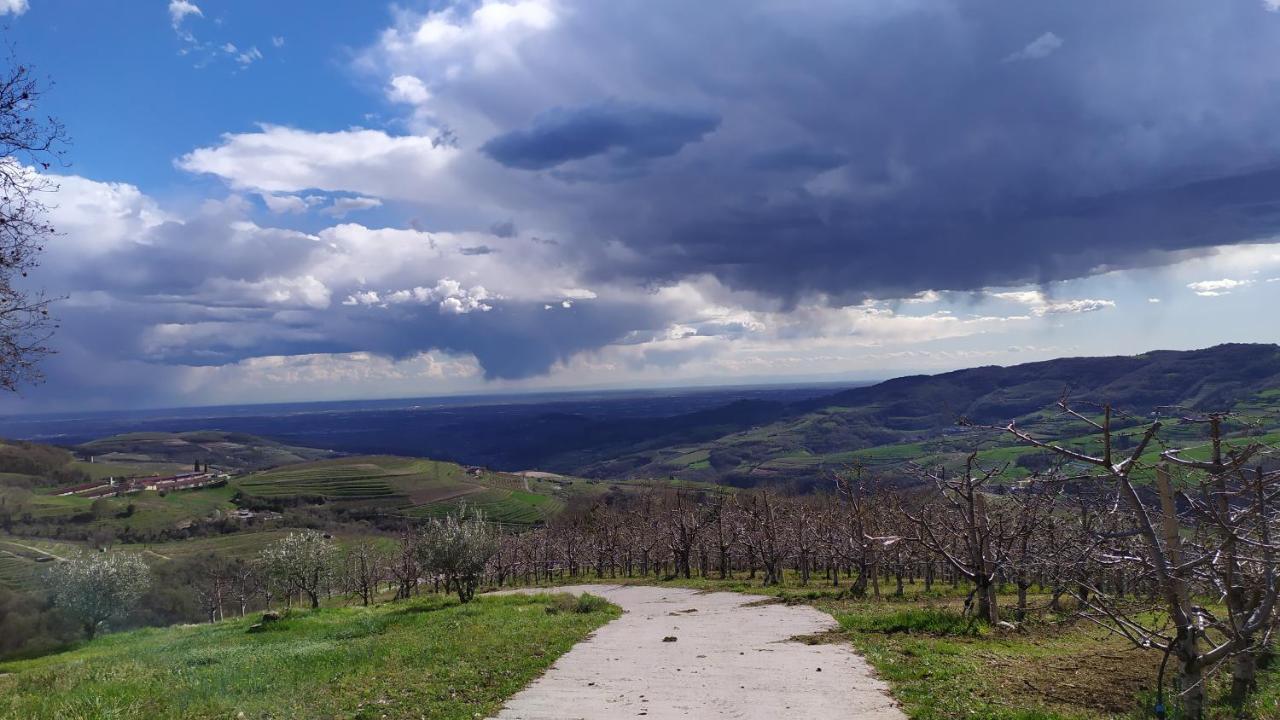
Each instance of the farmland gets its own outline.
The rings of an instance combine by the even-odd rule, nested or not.
[[[407,517],[421,517],[437,515],[465,506],[482,512],[493,521],[513,525],[526,525],[546,521],[564,506],[562,500],[551,495],[525,490],[526,480],[517,476],[465,468],[452,463],[386,456],[368,456],[299,464],[257,473],[236,481],[233,486],[250,499],[287,499],[316,500],[342,507],[374,507]],[[554,483],[534,481],[541,488],[553,487]]]

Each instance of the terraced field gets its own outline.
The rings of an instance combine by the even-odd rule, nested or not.
[[[46,566],[45,562],[37,562],[36,558],[46,557],[45,553],[5,541],[0,541],[0,586],[23,590],[30,589],[37,586]]]
[[[38,576],[41,571],[39,564],[29,559],[11,553],[5,550],[0,550],[0,586],[24,590],[33,588],[37,583]]]
[[[471,471],[452,463],[387,456],[369,456],[300,464],[257,473],[234,484],[240,491],[251,497],[319,499],[331,503],[382,507],[412,517],[438,516],[464,506],[480,510],[495,522],[513,525],[527,525],[546,521],[563,507],[563,503],[549,494],[560,485],[544,481],[532,482],[519,476],[483,471]]]

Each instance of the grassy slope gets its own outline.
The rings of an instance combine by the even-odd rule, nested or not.
[[[487,716],[579,640],[618,614],[617,608],[588,613],[548,612],[551,597],[483,597],[466,606],[440,596],[370,608],[335,608],[293,615],[264,633],[246,633],[250,620],[137,631],[103,637],[74,651],[1,666],[0,693],[0,718],[73,720],[108,717],[119,720],[179,717],[188,718],[413,718],[468,719]]]
[[[194,520],[208,517],[216,511],[230,511],[236,507],[231,501],[235,490],[230,487],[224,487],[172,492],[162,494],[149,491],[101,499],[99,515],[85,522],[84,526],[91,529],[132,527],[137,530],[159,530],[176,526],[181,520]],[[66,520],[74,516],[92,512],[96,500],[75,496],[57,496],[18,489],[0,487],[0,496],[4,501],[29,513],[37,520]],[[130,504],[135,509],[127,515]]]

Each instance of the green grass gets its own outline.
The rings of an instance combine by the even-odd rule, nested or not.
[[[409,514],[420,517],[442,516],[460,509],[465,506],[468,511],[479,511],[489,521],[509,525],[527,525],[546,521],[564,506],[561,502],[550,496],[515,490],[490,489],[473,494],[416,507],[410,510]]]
[[[210,517],[216,512],[234,510],[236,506],[231,501],[236,490],[228,486],[174,491],[162,494],[152,491],[147,491],[100,499],[98,514],[83,523],[81,527],[122,529],[126,527],[141,531],[154,531],[174,527],[184,520],[197,520]],[[58,496],[34,494],[19,490],[0,488],[0,495],[5,501],[28,512],[38,521],[56,521],[67,522],[75,516],[93,512],[96,500],[77,496]]]
[[[0,696],[0,717],[26,720],[111,718],[117,720],[164,718],[431,718],[465,720],[487,716],[588,633],[618,615],[618,608],[591,603],[583,612],[547,611],[561,601],[545,596],[482,597],[465,606],[442,596],[369,608],[334,608],[294,614],[258,633],[246,632],[252,620],[139,631],[107,636],[67,653],[0,665]]]

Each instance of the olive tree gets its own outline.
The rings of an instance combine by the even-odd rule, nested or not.
[[[139,555],[127,553],[85,553],[54,565],[50,572],[53,602],[80,621],[89,639],[95,636],[100,625],[110,619],[127,613],[150,586],[150,569]]]
[[[270,577],[289,594],[297,593],[305,595],[309,600],[312,608],[318,608],[321,590],[329,580],[335,568],[336,545],[323,534],[314,530],[301,530],[290,534],[263,550],[261,559]]]
[[[462,603],[469,602],[473,597],[490,559],[498,550],[499,541],[497,530],[478,513],[467,519],[465,511],[433,519],[424,527],[419,546],[420,566],[444,580],[447,587],[453,587]]]

